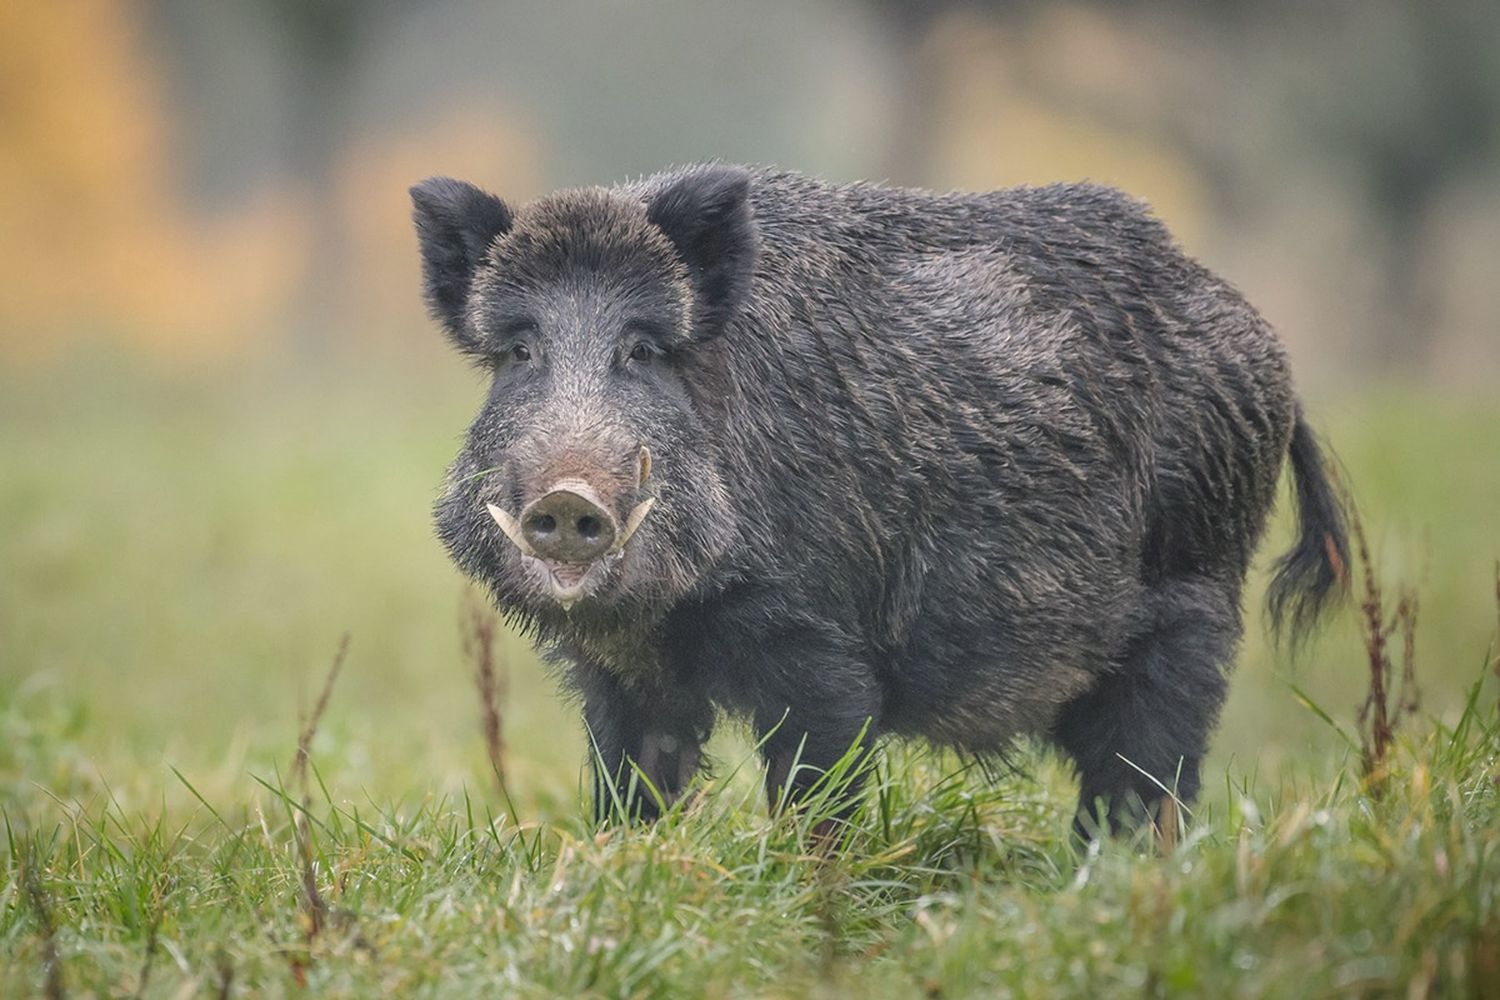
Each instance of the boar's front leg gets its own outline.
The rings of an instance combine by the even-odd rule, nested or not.
[[[682,793],[702,763],[701,748],[713,725],[712,707],[706,698],[679,690],[670,693],[655,685],[633,685],[601,667],[579,666],[573,672],[575,683],[582,695],[593,779],[593,809],[597,823],[618,819],[655,821]]]
[[[823,789],[836,796],[841,806],[819,826],[819,834],[828,834],[837,823],[848,818],[857,803],[867,771],[868,754],[876,738],[881,700],[879,685],[865,664],[815,635],[798,631],[756,643],[742,676],[753,679],[753,722],[767,767],[766,792],[772,810],[797,806]],[[820,788],[843,760],[848,769],[840,768],[835,787]]]

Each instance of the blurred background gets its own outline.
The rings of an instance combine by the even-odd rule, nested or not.
[[[1426,711],[1449,712],[1480,673],[1495,620],[1492,572],[1500,531],[1500,6],[1492,1],[984,3],[979,0],[654,0],[526,4],[447,0],[246,0],[232,5],[173,0],[3,0],[0,4],[0,699],[2,780],[112,789],[160,796],[163,759],[230,786],[286,757],[297,709],[347,629],[352,653],[329,719],[331,751],[373,789],[450,788],[483,774],[474,705],[457,627],[464,589],[431,536],[427,508],[482,389],[422,314],[406,186],[428,174],[452,173],[518,202],[561,186],[606,183],[702,157],[775,164],[838,179],[969,189],[1090,178],[1146,197],[1192,252],[1240,286],[1284,335],[1312,415],[1344,460],[1386,578],[1415,585],[1423,599],[1418,651]],[[1271,769],[1340,747],[1338,736],[1299,704],[1294,685],[1349,722],[1364,684],[1353,614],[1347,613],[1297,665],[1272,650],[1253,621],[1216,756],[1234,767]],[[507,730],[518,788],[533,799],[572,796],[582,735],[524,645],[508,640]]]

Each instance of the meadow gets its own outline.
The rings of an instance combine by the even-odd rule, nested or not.
[[[1258,610],[1264,568],[1290,537],[1281,516],[1263,548],[1237,673],[1197,805],[1165,843],[1137,837],[1080,853],[1068,837],[1073,791],[1067,771],[1047,753],[1024,748],[1013,770],[991,774],[913,747],[890,752],[844,849],[822,853],[803,834],[818,814],[768,818],[751,749],[732,731],[716,742],[714,775],[694,799],[653,828],[598,830],[582,816],[582,728],[523,640],[501,633],[492,655],[500,746],[487,744],[465,633],[475,600],[433,539],[427,510],[481,390],[476,379],[451,367],[328,357],[294,371],[268,362],[167,374],[106,354],[0,377],[0,804],[6,831],[0,905],[0,996],[26,995],[598,995],[603,996],[1500,995],[1500,686],[1494,673],[1500,545],[1500,401],[1389,385],[1312,395],[1308,412],[1338,454],[1364,520],[1388,618],[1406,587],[1418,600],[1412,661],[1420,696],[1373,779],[1362,765],[1360,708],[1371,676],[1358,593],[1297,658],[1269,643]],[[348,650],[321,714],[319,695],[346,634]],[[305,769],[296,762],[299,733],[312,721]]]

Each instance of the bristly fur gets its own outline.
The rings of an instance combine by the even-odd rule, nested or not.
[[[1285,354],[1269,326],[1233,288],[1187,256],[1140,202],[1086,183],[950,196],[864,184],[832,185],[792,173],[711,163],[615,187],[562,192],[511,212],[497,199],[457,182],[431,181],[413,191],[430,306],[453,340],[491,369],[492,383],[435,511],[440,536],[461,569],[487,584],[510,620],[528,630],[578,694],[600,764],[596,788],[601,817],[638,767],[669,800],[687,784],[720,711],[747,718],[764,741],[770,798],[801,790],[862,738],[913,737],[992,759],[1026,732],[1049,738],[1079,767],[1081,829],[1090,829],[1096,799],[1114,820],[1152,814],[1168,788],[1191,800],[1241,631],[1241,589],[1289,453],[1296,480],[1303,536],[1273,582],[1272,611],[1302,629],[1328,601],[1346,551],[1337,504],[1295,400]],[[590,578],[592,591],[565,613],[485,513],[487,503],[515,513],[559,474],[585,479],[617,518],[648,498],[656,504],[618,560]],[[653,475],[638,483],[636,455],[649,445]]]

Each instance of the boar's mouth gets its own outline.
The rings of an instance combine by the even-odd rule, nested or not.
[[[608,572],[609,565],[618,559],[618,555],[599,559],[592,563],[578,564],[551,562],[522,554],[523,564],[543,579],[550,589],[551,596],[566,611],[570,611],[575,604],[598,584]]]

